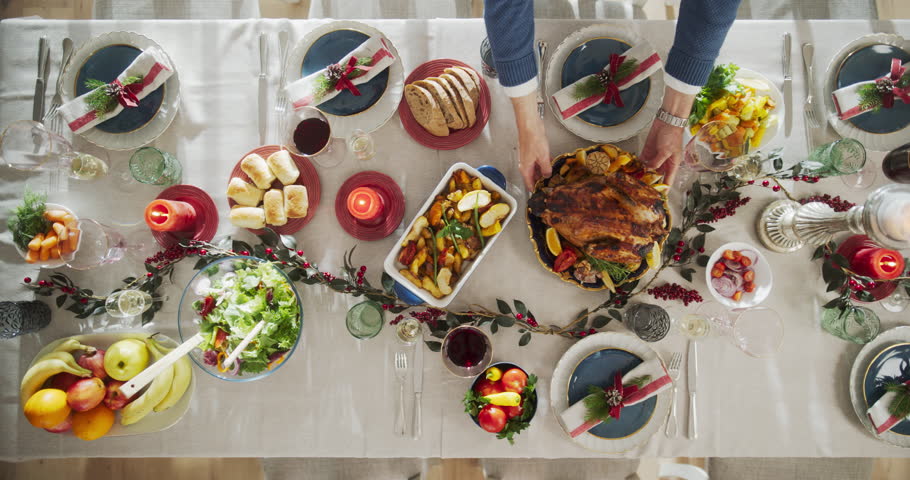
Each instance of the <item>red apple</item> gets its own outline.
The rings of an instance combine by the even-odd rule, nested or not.
[[[112,380],[107,384],[106,393],[103,403],[111,410],[119,410],[125,407],[130,401],[120,390],[120,387],[126,382],[114,380]]]
[[[105,386],[102,380],[98,378],[81,379],[71,386],[67,391],[67,404],[75,411],[80,412],[89,410],[100,404],[105,399]]]
[[[77,363],[84,368],[92,371],[94,376],[103,380],[107,378],[107,373],[104,367],[104,359],[105,351],[100,349],[90,349],[78,358]]]
[[[62,433],[67,431],[71,429],[72,425],[72,414],[67,416],[65,420],[58,425],[54,426],[55,427],[44,429],[49,432],[54,433]]]
[[[505,426],[507,422],[507,416],[504,410],[500,407],[494,405],[488,404],[478,413],[478,421],[481,427],[485,430],[492,433],[499,433]]]
[[[50,382],[50,388],[53,388],[65,391],[69,389],[69,387],[81,379],[81,377],[75,375],[67,372],[63,372],[57,374],[53,376]]]
[[[505,391],[500,381],[494,382],[484,378],[482,379],[475,385],[474,390],[482,396],[486,396],[498,393],[501,393]]]

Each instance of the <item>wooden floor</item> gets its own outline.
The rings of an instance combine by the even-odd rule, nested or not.
[[[38,460],[16,463],[0,463],[0,480],[43,480],[47,479],[88,480],[119,478],[134,480],[258,480],[263,478],[259,459],[245,458],[216,459],[208,458],[156,458],[152,459],[72,459]],[[0,0],[0,19],[36,15],[44,18],[67,19],[91,19],[93,0]],[[443,460],[428,471],[428,480],[483,480],[478,461],[469,459]],[[278,18],[306,18],[310,0],[302,0],[298,3],[290,3],[280,0],[260,0],[260,9],[263,17]],[[876,459],[873,480],[910,480],[910,459]],[[876,0],[880,19],[910,19],[910,0]],[[703,466],[704,459],[682,458],[678,459],[643,459],[638,473],[643,480],[656,480],[659,461],[675,461]],[[664,7],[663,2],[651,0],[645,6],[646,15],[651,19],[676,18],[673,9]],[[483,0],[472,0],[474,17],[481,17]]]

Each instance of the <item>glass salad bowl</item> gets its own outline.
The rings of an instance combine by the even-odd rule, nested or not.
[[[300,341],[303,318],[303,313],[299,293],[284,272],[270,262],[248,256],[232,256],[216,260],[196,273],[185,288],[181,298],[178,313],[178,331],[182,342],[201,332],[204,341],[189,354],[193,361],[207,373],[226,381],[250,381],[263,378],[275,371],[289,359]],[[237,362],[227,368],[222,363],[260,321],[264,322],[262,329],[241,353]]]

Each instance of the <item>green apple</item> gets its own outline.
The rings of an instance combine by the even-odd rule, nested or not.
[[[108,375],[116,380],[123,381],[127,381],[145,369],[148,364],[149,358],[149,352],[144,342],[136,339],[125,339],[112,344],[107,350],[104,357],[104,368]]]

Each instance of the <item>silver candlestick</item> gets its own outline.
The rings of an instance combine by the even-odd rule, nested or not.
[[[867,235],[878,244],[895,249],[910,249],[910,185],[890,184],[879,188],[871,194],[864,205],[856,206],[845,212],[836,212],[829,206],[820,202],[813,202],[803,205],[790,200],[779,200],[772,203],[763,210],[757,224],[758,234],[765,247],[778,253],[789,253],[800,249],[806,244],[821,245],[831,241],[836,234],[846,231]]]

